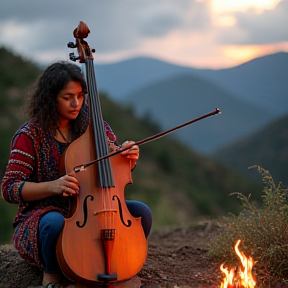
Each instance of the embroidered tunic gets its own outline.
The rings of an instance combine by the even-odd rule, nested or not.
[[[20,255],[28,262],[41,268],[43,268],[39,255],[38,246],[38,227],[41,216],[50,211],[57,211],[61,213],[65,216],[68,216],[69,208],[69,197],[54,196],[31,202],[25,202],[21,197],[21,191],[25,181],[32,182],[42,182],[55,180],[60,177],[59,170],[59,161],[61,154],[64,150],[62,145],[50,134],[43,131],[40,126],[31,120],[21,127],[16,133],[12,140],[10,155],[7,168],[1,185],[3,197],[7,202],[18,205],[18,211],[12,225],[15,229],[13,239],[15,248],[18,250]],[[116,137],[108,124],[104,120],[104,125],[107,137],[112,142],[116,142]]]

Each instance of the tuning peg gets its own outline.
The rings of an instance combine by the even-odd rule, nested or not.
[[[67,44],[68,48],[76,48],[77,47],[76,44],[75,44],[72,42],[68,42]]]
[[[69,53],[69,58],[70,60],[75,62],[80,59],[79,55],[77,58],[74,54],[75,53]]]

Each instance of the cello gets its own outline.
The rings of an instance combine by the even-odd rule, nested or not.
[[[91,285],[102,283],[116,282],[130,279],[140,271],[147,257],[147,241],[141,223],[141,218],[136,218],[131,215],[126,205],[124,191],[126,185],[132,183],[131,170],[131,160],[116,154],[113,158],[106,158],[94,165],[87,167],[84,172],[75,175],[79,183],[79,195],[71,197],[70,217],[65,219],[64,227],[59,237],[56,249],[58,261],[62,271],[65,276],[78,284]],[[109,155],[109,149],[102,116],[100,101],[97,88],[92,55],[93,51],[85,40],[90,32],[86,24],[82,20],[74,31],[75,43],[68,43],[68,47],[77,48],[79,56],[75,57],[72,52],[69,59],[85,63],[86,77],[89,99],[90,121],[85,133],[70,144],[63,155],[61,167],[65,174],[75,173],[74,168],[86,162]]]

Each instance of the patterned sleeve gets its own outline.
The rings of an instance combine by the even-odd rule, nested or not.
[[[106,134],[110,141],[114,143],[117,143],[117,138],[116,136],[109,125],[106,121],[103,121],[106,132]]]
[[[33,171],[33,168],[35,164],[35,155],[32,142],[30,138],[25,134],[21,133],[16,136],[13,140],[11,147],[10,154],[8,161],[8,165],[5,172],[1,185],[2,194],[4,199],[8,202],[14,204],[18,204],[22,202],[21,194],[21,190],[23,185],[29,178]]]

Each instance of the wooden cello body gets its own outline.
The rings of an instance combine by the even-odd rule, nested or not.
[[[79,195],[71,197],[71,216],[65,219],[65,224],[57,244],[57,255],[59,264],[65,276],[77,283],[84,284],[88,286],[98,283],[116,282],[129,279],[137,274],[141,269],[146,259],[147,253],[147,241],[144,234],[140,218],[136,218],[131,215],[126,205],[124,194],[125,186],[132,182],[130,161],[119,154],[89,167],[84,171],[79,172],[74,176],[78,179],[80,188]],[[74,32],[78,51],[82,60],[86,65],[86,74],[90,104],[90,123],[85,133],[69,145],[64,156],[65,174],[74,173],[74,167],[105,155],[109,152],[96,85],[93,62],[87,44],[83,39],[87,37],[89,30],[85,23],[81,22]]]

